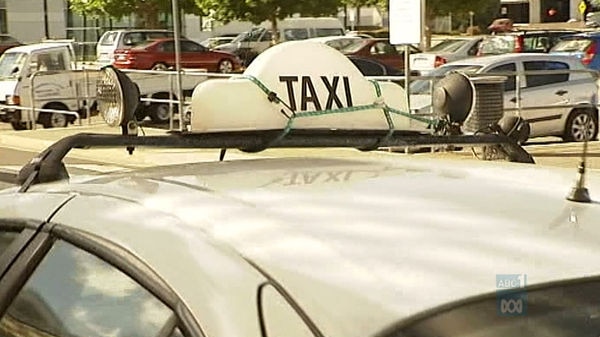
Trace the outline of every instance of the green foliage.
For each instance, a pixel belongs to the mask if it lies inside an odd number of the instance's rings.
[[[239,20],[250,21],[256,24],[260,23],[266,20],[272,20],[276,18],[282,19],[297,13],[299,13],[304,16],[327,16],[335,14],[340,6],[340,0],[240,0],[195,0],[198,7],[218,21],[227,22],[234,20]]]
[[[145,14],[170,13],[172,7],[171,0],[68,0],[70,8],[77,13],[93,17],[108,16],[117,19],[136,13],[144,16]],[[179,0],[179,8],[187,13],[202,14],[200,10],[196,5],[194,0]]]

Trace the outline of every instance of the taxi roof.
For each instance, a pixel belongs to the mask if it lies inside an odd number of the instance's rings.
[[[324,331],[329,336],[362,336],[375,333],[396,321],[443,304],[495,291],[495,275],[509,273],[526,273],[530,285],[594,275],[600,229],[596,225],[600,212],[597,204],[576,204],[565,200],[576,171],[507,163],[407,159],[359,155],[335,159],[302,157],[294,158],[272,158],[175,166],[84,179],[78,183],[61,183],[33,186],[27,196],[42,198],[46,195],[74,194],[78,195],[58,212],[53,221],[106,237],[127,247],[151,265],[171,283],[181,285],[176,291],[193,297],[198,291],[196,277],[208,277],[198,267],[198,262],[182,260],[176,266],[166,258],[167,251],[156,248],[156,241],[167,231],[177,232],[187,227],[186,235],[160,245],[167,247],[178,247],[177,252],[196,256],[207,236],[223,252],[234,252],[260,266],[281,283]],[[593,175],[587,178],[592,194],[600,188],[600,177]],[[202,312],[202,303],[188,302],[194,313]],[[189,284],[173,281],[181,278],[183,269]],[[111,205],[110,213],[95,204]],[[213,275],[215,283],[224,275]],[[248,267],[238,260],[240,270]],[[118,214],[128,219],[120,223]],[[247,274],[239,280],[253,279]],[[159,226],[163,217],[169,221]]]

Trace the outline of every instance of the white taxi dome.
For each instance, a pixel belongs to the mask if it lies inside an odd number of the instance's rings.
[[[293,128],[389,129],[382,103],[398,111],[408,112],[404,90],[401,86],[391,82],[379,82],[375,84],[364,77],[347,57],[335,49],[318,42],[308,41],[290,41],[271,47],[257,57],[242,75],[226,79],[214,79],[206,81],[197,86],[192,97],[191,132],[198,132],[282,129],[288,122],[288,116],[297,115],[293,122]],[[424,129],[425,124],[397,114],[390,114],[396,129]]]

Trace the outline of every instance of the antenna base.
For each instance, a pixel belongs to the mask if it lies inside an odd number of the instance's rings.
[[[584,203],[589,203],[592,201],[591,200],[588,189],[584,187],[573,187],[566,199],[570,201]]]

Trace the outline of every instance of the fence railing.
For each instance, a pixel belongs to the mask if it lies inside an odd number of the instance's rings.
[[[66,72],[82,75],[82,85],[76,86],[72,96],[55,97],[51,100],[61,99],[75,101],[76,110],[61,110],[46,108],[41,104],[50,100],[49,98],[42,98],[36,97],[35,85],[42,76],[62,73],[58,71],[44,72],[36,72],[31,77],[30,99],[28,105],[14,105],[0,104],[0,110],[11,109],[21,110],[27,117],[26,121],[38,121],[39,113],[57,113],[72,116],[82,125],[81,113],[85,112],[84,117],[88,117],[88,124],[91,124],[92,107],[95,100],[95,82],[98,70],[85,68],[80,70],[71,70]],[[572,84],[579,81],[599,80],[598,71],[587,70],[538,70],[489,72],[477,74],[467,74],[471,76],[504,76],[515,85],[514,92],[515,98],[527,94],[528,89],[543,85],[566,83]],[[143,70],[123,70],[129,74],[143,74],[167,76],[169,84],[165,89],[169,93],[168,97],[154,98],[146,89],[146,95],[140,99],[145,105],[156,104],[167,104],[169,111],[169,130],[175,130],[175,121],[179,119],[179,131],[185,131],[184,123],[186,108],[190,103],[189,97],[176,98],[177,94],[176,83],[177,73],[173,71]],[[520,99],[516,99],[513,107],[504,106],[505,111],[513,111],[519,115],[525,110],[552,108],[573,108],[581,106],[581,102],[561,104],[545,104],[541,102],[534,105],[522,106]],[[212,78],[229,78],[240,74],[230,74],[210,73],[200,70],[181,70],[182,79],[201,75],[208,80]],[[406,89],[411,94],[410,87],[417,81],[429,81],[430,94],[435,82],[444,76],[418,76],[410,75],[411,82]],[[381,81],[390,81],[401,82],[405,80],[405,76],[367,76],[366,79],[375,79]],[[590,100],[589,105],[598,108],[598,87],[594,91],[589,93]],[[584,75],[576,76],[578,74],[589,74],[588,78]],[[176,109],[181,115],[173,113]],[[35,129],[35,122],[31,125]],[[574,80],[573,77],[580,77]]]

